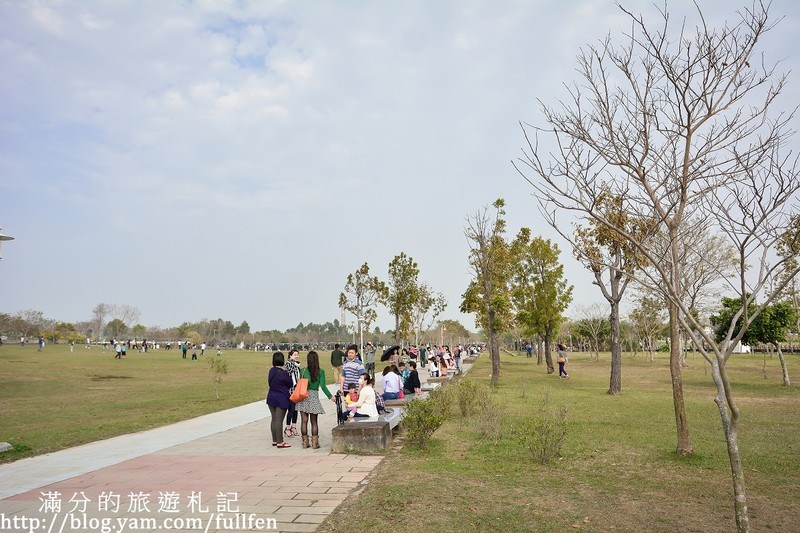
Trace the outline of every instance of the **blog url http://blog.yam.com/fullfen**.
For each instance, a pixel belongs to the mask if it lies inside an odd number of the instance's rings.
[[[39,498],[41,504],[35,516],[0,513],[0,531],[6,532],[49,533],[83,532],[122,533],[129,531],[178,530],[193,530],[207,532],[238,530],[265,531],[278,530],[278,519],[239,511],[237,492],[218,492],[206,503],[203,493],[194,491],[184,496],[174,491],[159,491],[156,496],[146,492],[129,492],[123,504],[122,495],[113,491],[104,491],[94,500],[87,497],[84,492],[75,492],[68,500],[58,491],[41,492]]]

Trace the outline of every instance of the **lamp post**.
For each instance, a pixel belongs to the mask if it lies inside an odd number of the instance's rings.
[[[2,234],[2,233],[0,230],[0,243],[3,241],[7,241],[12,240],[15,238],[14,237],[7,235]],[[2,256],[0,253],[0,258],[2,258]]]
[[[360,316],[356,316],[359,330],[359,353],[364,358],[363,351],[364,346],[363,339],[363,326],[365,319]]]
[[[443,323],[442,324],[440,328],[440,350],[444,345],[444,332],[447,331]]]

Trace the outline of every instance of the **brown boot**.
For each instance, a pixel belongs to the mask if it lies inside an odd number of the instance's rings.
[[[307,435],[302,435],[302,448],[304,448],[305,449],[310,447],[309,442],[309,436]]]
[[[314,449],[319,449],[320,447],[319,442],[319,438],[317,435],[313,435],[311,438],[311,442],[312,446],[310,446]]]

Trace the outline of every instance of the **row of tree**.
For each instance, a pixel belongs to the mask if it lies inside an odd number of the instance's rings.
[[[612,366],[610,392],[617,393],[622,370],[617,326],[619,303],[630,281],[647,288],[665,304],[670,331],[670,362],[679,454],[693,453],[684,403],[681,369],[683,338],[688,336],[710,367],[731,467],[736,522],[739,531],[749,531],[749,517],[738,437],[740,414],[726,366],[737,344],[754,334],[760,318],[773,312],[773,305],[785,298],[795,306],[799,298],[794,288],[800,239],[798,154],[791,149],[793,113],[774,108],[788,78],[765,58],[760,46],[775,23],[769,17],[770,4],[758,0],[737,12],[738,22],[710,28],[698,4],[694,30],[684,20],[675,27],[665,6],[653,26],[644,17],[621,8],[631,24],[620,45],[613,36],[583,49],[578,56],[578,81],[566,86],[566,95],[554,106],[542,105],[543,126],[522,125],[526,143],[516,168],[532,186],[544,217],[576,248],[576,254],[594,272],[596,283],[611,306]],[[731,296],[712,330],[694,296],[715,281]]]
[[[420,270],[413,258],[402,252],[392,259],[388,266],[388,277],[386,283],[377,276],[370,274],[370,268],[367,262],[347,277],[344,288],[339,297],[339,308],[353,314],[360,329],[368,331],[370,326],[377,318],[376,308],[379,304],[386,307],[395,320],[395,327],[393,331],[393,340],[400,345],[410,340],[413,333],[413,344],[419,344],[420,334],[431,330],[437,318],[446,308],[447,302],[442,293],[436,292],[426,283],[419,279]],[[445,326],[440,324],[440,330],[444,331]]]
[[[237,326],[230,321],[222,319],[205,319],[194,322],[184,322],[174,327],[145,326],[139,323],[129,326],[122,318],[107,316],[109,320],[99,319],[94,312],[92,320],[70,323],[46,318],[43,312],[35,310],[27,310],[12,314],[0,313],[0,334],[11,339],[44,337],[49,343],[70,342],[83,343],[87,338],[97,341],[115,339],[147,339],[160,342],[185,340],[198,344],[202,342],[213,344],[237,345],[243,343],[248,346],[285,344],[298,345],[326,344],[352,342],[354,338],[353,327],[341,323],[338,319],[320,324],[311,322],[281,331],[276,329],[270,330],[252,331],[248,321],[243,321]],[[440,320],[433,326],[418,329],[420,342],[439,344],[443,330],[447,332],[447,339],[454,341],[476,340],[477,336],[456,320]],[[378,326],[365,333],[365,340],[382,345],[393,342],[396,336],[393,330],[382,332]],[[112,307],[107,304],[101,304],[107,309]]]
[[[559,247],[550,240],[532,236],[530,229],[523,227],[512,241],[505,239],[504,199],[497,199],[491,208],[485,207],[469,218],[465,233],[470,244],[469,261],[473,278],[462,297],[461,311],[475,313],[477,322],[488,338],[492,367],[491,380],[496,383],[500,377],[499,343],[501,334],[514,326],[520,327],[522,336],[540,338],[544,344],[548,373],[555,371],[550,347],[564,317],[563,313],[571,303],[573,287],[564,279],[563,266],[559,261]]]

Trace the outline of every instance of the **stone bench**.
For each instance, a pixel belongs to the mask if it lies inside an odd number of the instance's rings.
[[[392,399],[388,400],[384,400],[384,403],[387,408],[392,407],[403,407],[407,403],[416,398],[421,399],[425,398],[432,388],[425,389],[423,385],[420,394],[405,394],[404,398]],[[431,384],[437,387],[441,384]]]
[[[434,383],[442,385],[447,383],[448,380],[452,378],[452,373],[451,375],[448,371],[448,376],[436,377],[430,377],[427,379],[427,383],[431,383],[432,384]]]
[[[396,406],[379,415],[378,419],[358,417],[332,428],[332,453],[381,453],[386,451],[392,443],[392,430],[399,424],[402,417],[402,407]]]

